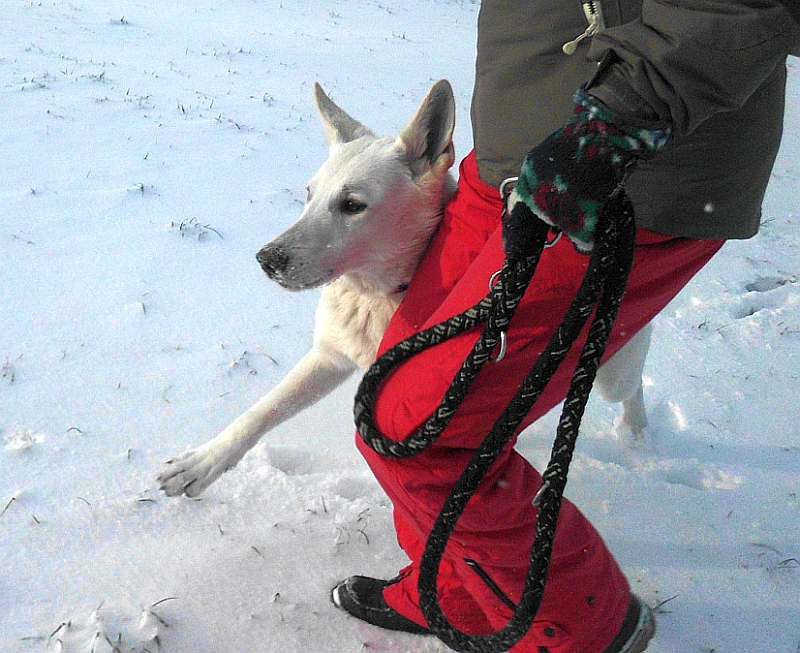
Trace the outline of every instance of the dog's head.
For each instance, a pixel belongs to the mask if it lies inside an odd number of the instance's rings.
[[[317,84],[315,88],[316,101],[329,145],[329,156],[308,184],[308,197],[299,221],[258,252],[257,259],[267,275],[287,289],[301,290],[322,285],[346,273],[360,274],[369,280],[378,279],[389,285],[397,282],[393,277],[408,275],[412,272],[439,219],[452,182],[448,172],[454,161],[452,140],[455,116],[453,93],[449,83],[443,80],[435,84],[422,102],[415,116],[396,138],[380,138],[339,108]]]

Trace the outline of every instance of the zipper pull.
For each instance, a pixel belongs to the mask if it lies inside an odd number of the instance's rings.
[[[585,39],[593,36],[603,29],[605,25],[601,6],[597,0],[583,0],[582,5],[584,13],[589,24],[585,31],[581,35],[562,45],[562,51],[567,55],[571,55],[575,53],[579,44]]]
[[[562,46],[562,51],[567,55],[573,55],[576,51],[578,46],[583,40],[592,36],[598,31],[594,27],[590,25],[584,32],[573,40],[565,43]]]

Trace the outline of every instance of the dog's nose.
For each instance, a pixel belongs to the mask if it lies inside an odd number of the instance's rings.
[[[289,261],[289,255],[279,246],[272,246],[268,245],[263,248],[256,254],[256,258],[264,272],[271,277],[284,271],[288,265]]]

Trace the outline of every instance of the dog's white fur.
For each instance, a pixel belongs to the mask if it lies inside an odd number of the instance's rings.
[[[275,388],[207,443],[167,463],[157,479],[167,495],[198,496],[223,473],[236,465],[264,434],[329,393],[358,368],[365,369],[373,362],[380,340],[443,213],[443,207],[456,188],[449,171],[455,158],[452,140],[455,116],[454,98],[449,83],[443,80],[434,85],[407,126],[397,138],[379,138],[333,103],[318,84],[315,88],[316,101],[329,145],[329,157],[310,181],[308,201],[298,222],[260,251],[257,258],[268,275],[289,290],[300,290],[324,285],[317,310],[313,347]],[[650,339],[649,327],[638,335],[598,372],[598,386],[605,399],[624,403],[622,427],[638,435],[646,425],[642,393],[641,374]]]

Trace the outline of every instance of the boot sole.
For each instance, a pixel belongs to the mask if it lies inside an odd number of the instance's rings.
[[[656,631],[656,622],[652,611],[646,604],[642,603],[642,607],[640,614],[639,621],[632,637],[617,653],[643,653],[647,648],[650,641],[654,636]]]

